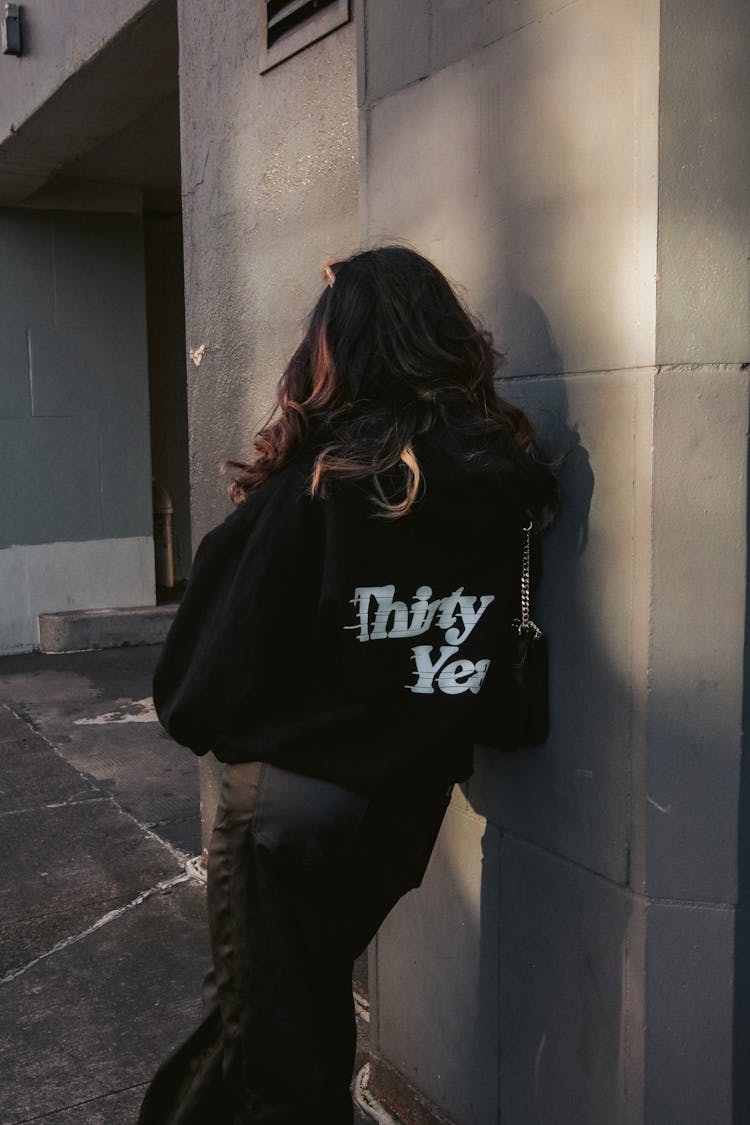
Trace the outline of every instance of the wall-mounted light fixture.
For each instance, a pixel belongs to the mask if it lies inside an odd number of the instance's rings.
[[[20,56],[22,52],[21,21],[19,5],[14,3],[5,3],[1,26],[2,48],[2,53],[11,55]]]

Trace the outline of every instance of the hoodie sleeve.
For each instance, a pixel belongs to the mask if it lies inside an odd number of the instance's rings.
[[[225,521],[203,538],[195,557],[189,581],[155,670],[152,692],[159,721],[174,739],[202,756],[239,723],[246,730],[265,719],[269,710],[282,704],[291,654],[299,655],[299,644],[313,636],[323,558],[319,503],[305,494],[304,477],[291,466],[281,470],[234,510]]]

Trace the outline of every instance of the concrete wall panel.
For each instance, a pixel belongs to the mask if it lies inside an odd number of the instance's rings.
[[[35,646],[35,622],[31,617],[27,576],[25,561],[18,548],[0,549],[0,653],[4,654],[29,651]]]
[[[436,70],[502,37],[513,34],[531,23],[540,22],[566,5],[566,0],[516,0],[498,3],[488,0],[478,4],[470,0],[432,0],[432,70]]]
[[[8,298],[0,313],[5,342],[0,397],[0,470],[3,480],[13,482],[0,496],[0,548],[102,539],[111,542],[140,539],[150,541],[152,526],[142,220],[137,216],[1,210],[0,215],[0,282]],[[90,608],[128,604],[134,590],[142,605],[142,561],[125,553],[121,563],[108,562],[106,577],[83,571],[93,590]],[[61,602],[45,597],[45,611],[69,609],[66,590],[71,575],[61,562],[60,583],[44,580],[42,590],[58,592]],[[5,645],[27,648],[30,634],[16,613],[19,632],[5,630]],[[112,602],[101,602],[101,589],[111,592]],[[76,595],[76,608],[87,608]]]
[[[54,221],[55,283],[55,320],[58,325],[90,325],[127,328],[133,339],[133,347],[140,346],[145,357],[145,305],[143,223],[139,215],[86,214],[70,212],[57,212]]]
[[[628,881],[630,715],[634,697],[632,635],[634,615],[648,610],[634,605],[632,581],[635,523],[639,515],[634,505],[634,483],[649,467],[635,456],[643,433],[651,444],[650,398],[640,393],[653,383],[652,371],[605,373],[549,379],[512,380],[501,385],[503,395],[525,408],[555,451],[568,450],[561,472],[563,502],[559,519],[544,541],[543,574],[534,605],[534,618],[547,633],[550,654],[551,738],[542,748],[517,754],[477,753],[477,772],[469,783],[470,798],[485,816],[517,836],[537,842],[619,882]]]
[[[660,133],[658,363],[742,362],[750,360],[750,213],[746,188],[750,177],[750,72],[746,49],[750,38],[750,6],[742,0],[715,0],[708,5],[698,0],[661,0],[661,120]]]
[[[746,371],[730,367],[662,369],[657,376],[655,398],[653,603],[648,734],[647,792],[643,828],[648,856],[644,867],[634,871],[635,885],[653,896],[734,903],[737,899],[736,865],[742,726],[743,657],[745,642],[748,384]]]
[[[415,0],[405,5],[391,0],[364,4],[366,47],[366,81],[364,86],[368,103],[372,103],[477,51],[498,39],[512,34],[532,23],[539,23],[566,5],[568,0],[504,0],[500,3],[489,0]]]
[[[29,589],[29,604],[33,620],[39,613],[54,612],[62,606],[67,609],[92,609],[125,606],[154,605],[154,576],[153,543],[150,537],[143,537],[102,539],[78,543],[45,544],[28,548],[19,548],[26,560]]]
[[[365,239],[408,238],[469,289],[471,299],[509,354],[511,374],[531,372],[529,301],[554,343],[557,370],[582,371],[652,365],[655,294],[655,192],[657,116],[654,90],[645,77],[658,60],[658,31],[651,11],[606,0],[590,0],[565,7],[414,85],[393,94],[369,108],[364,183]]]
[[[733,933],[735,918],[733,908],[648,901],[604,882],[576,867],[506,836],[502,850],[502,977],[500,997],[501,1029],[501,1114],[510,1121],[552,1125],[567,1118],[579,1125],[599,1125],[603,1121],[641,1125],[660,1125],[669,1120],[691,1125],[733,1125],[732,1107]]]
[[[435,71],[453,62],[470,55],[494,38],[499,38],[501,33],[497,20],[498,4],[474,3],[470,0],[432,0],[431,7],[432,22],[431,33],[431,72]],[[377,66],[377,59],[371,54],[370,66]]]
[[[25,324],[31,322],[50,323],[54,321],[55,311],[54,276],[54,258],[52,232],[52,215],[41,214],[32,221],[24,213],[0,207],[0,306],[5,323]]]
[[[0,465],[5,480],[13,480],[15,487],[3,491],[0,501],[0,547],[18,543],[37,543],[151,534],[150,490],[151,486],[147,420],[133,418],[124,413],[80,413],[30,419],[0,419]]]
[[[425,77],[431,71],[431,0],[413,0],[408,5],[396,0],[381,0],[381,2],[363,5],[367,58],[365,85],[368,100],[373,101]]]
[[[100,482],[102,513],[102,532],[104,538],[147,536],[152,535],[151,470],[149,432],[142,419],[133,422],[126,416],[111,410],[99,416],[100,451]]]
[[[145,365],[142,343],[136,330],[91,327],[73,328],[38,325],[29,328],[29,348],[33,413],[35,417],[58,417],[90,412],[104,413],[115,405],[125,424],[143,429],[148,416],[147,385],[145,379],[133,380],[133,370],[143,372]]]
[[[30,386],[27,331],[23,325],[11,320],[6,321],[0,314],[0,347],[2,351],[2,365],[0,377],[0,418],[26,417],[31,415],[31,390]]]
[[[733,1114],[733,974],[735,909],[723,907],[659,902],[648,906],[646,930],[648,1004],[646,1021],[645,1048],[647,1061],[643,1119],[644,1125],[661,1125],[669,1120],[685,1125],[740,1125],[744,1118]],[[738,1061],[742,1071],[746,1073],[746,1058]]]
[[[0,490],[0,547],[26,543],[45,543],[66,539],[77,540],[98,538],[103,533],[99,481],[99,441],[97,415],[89,414],[70,417],[0,420],[0,479],[13,482],[13,487]]]
[[[520,1125],[558,1125],[561,1120],[587,1125],[623,1122],[628,1044],[625,1038],[628,992],[629,899],[627,892],[581,868],[510,837],[503,837],[501,853],[500,991],[499,996],[500,1026],[501,1120]]]
[[[382,1043],[390,1062],[441,1107],[457,1125],[495,1125],[498,1101],[498,990],[499,838],[495,830],[473,811],[457,787],[421,889],[403,898],[383,925],[370,953],[376,960],[375,976],[386,986],[378,989],[372,1017],[371,1040],[376,1051]],[[419,1022],[403,1017],[409,1011],[420,1011]]]

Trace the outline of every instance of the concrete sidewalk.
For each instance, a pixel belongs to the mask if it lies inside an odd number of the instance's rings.
[[[188,862],[200,849],[197,761],[165,735],[154,718],[149,699],[151,673],[158,649],[147,647],[53,656],[31,655],[0,658],[0,845],[2,849],[0,943],[0,1125],[43,1122],[53,1125],[133,1125],[143,1090],[160,1059],[193,1028],[200,1017],[200,985],[209,961],[204,884],[190,872]],[[360,1017],[361,1042],[357,1068],[366,1061],[366,1020]],[[372,1120],[361,1114],[358,1125]]]

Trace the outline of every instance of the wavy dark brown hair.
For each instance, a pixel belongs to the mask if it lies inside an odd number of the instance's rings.
[[[309,449],[315,453],[309,486],[310,494],[324,496],[335,479],[369,480],[377,512],[388,519],[406,515],[420,494],[421,472],[414,441],[442,420],[464,434],[475,453],[484,449],[501,453],[512,464],[529,497],[529,507],[540,513],[554,509],[555,479],[538,458],[532,427],[522,411],[498,397],[493,380],[499,359],[490,334],[479,325],[434,264],[409,248],[394,245],[368,250],[332,264],[324,271],[329,280],[311,314],[307,330],[278,384],[275,408],[254,439],[255,457],[250,464],[226,460],[222,468],[237,470],[229,486],[229,495],[237,504],[300,451]]]

